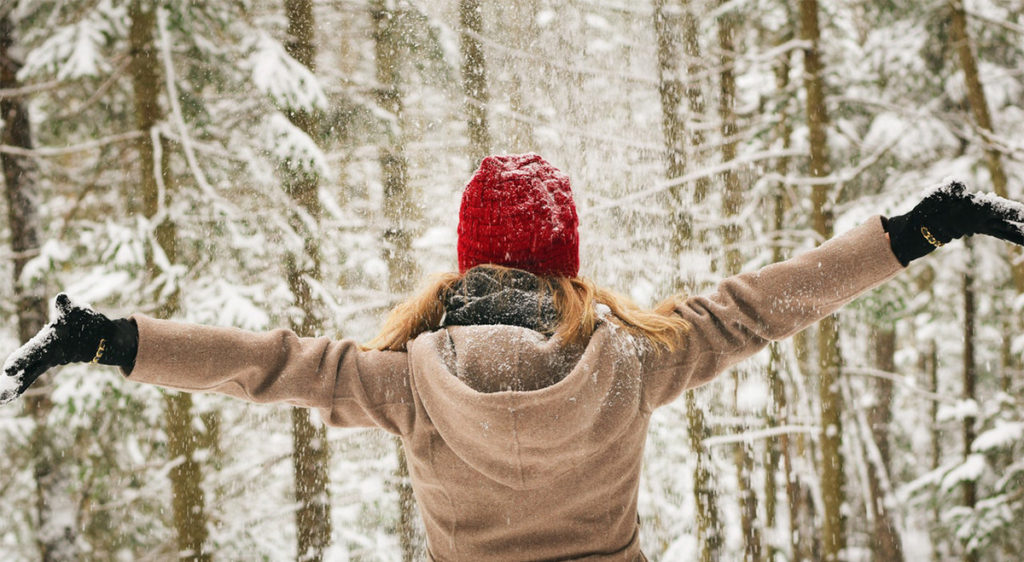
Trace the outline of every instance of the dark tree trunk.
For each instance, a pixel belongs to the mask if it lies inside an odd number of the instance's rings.
[[[974,269],[973,248],[968,240],[968,250],[971,254],[963,277],[964,337],[962,391],[962,400],[977,401],[976,385],[977,381],[977,371],[975,355],[976,321],[975,292],[973,271]],[[976,418],[973,414],[964,417],[962,425],[963,455],[965,461],[971,454],[971,446],[976,436],[975,426]],[[972,510],[977,502],[977,483],[969,478],[962,483],[963,505]],[[978,550],[965,550],[963,560],[967,562],[978,562],[980,555]]]
[[[132,78],[135,124],[142,135],[137,144],[141,172],[140,187],[143,197],[143,214],[150,219],[156,216],[161,204],[159,182],[163,182],[168,198],[174,197],[174,178],[169,172],[167,151],[161,150],[158,157],[150,132],[164,115],[159,101],[161,82],[158,70],[161,66],[153,36],[156,23],[156,8],[143,0],[134,0],[129,7],[128,14],[131,21],[129,33],[132,56],[129,70]],[[179,556],[191,560],[209,561],[212,557],[206,549],[207,521],[201,471],[195,455],[199,438],[192,426],[192,397],[186,393],[170,392],[164,395],[168,451],[171,460],[181,459],[169,473],[172,490],[172,509]],[[165,217],[156,227],[156,242],[170,263],[177,262],[177,237],[175,224]],[[178,310],[178,295],[174,293],[158,306],[157,315],[171,318]],[[157,269],[151,251],[147,251],[147,270],[153,272]]]
[[[33,474],[36,497],[36,537],[41,560],[48,562],[76,560],[81,556],[76,542],[78,531],[74,525],[67,525],[69,512],[76,520],[79,514],[69,495],[69,468],[56,441],[56,436],[47,421],[52,404],[46,387],[50,377],[35,382],[35,390],[40,393],[24,397],[26,411],[33,420],[35,426],[32,437]],[[26,342],[47,323],[47,305],[39,286],[24,285],[21,276],[27,262],[38,254],[40,238],[35,164],[31,157],[0,153],[5,188],[13,270],[13,291],[20,342]],[[21,97],[0,97],[0,117],[3,121],[1,144],[29,150],[33,148],[28,106]],[[15,31],[9,8],[0,8],[0,89],[18,89],[17,73],[23,63],[14,56]]]
[[[961,65],[967,90],[967,99],[975,124],[986,141],[985,154],[985,162],[989,172],[992,190],[1001,197],[1008,197],[1006,172],[1002,162],[1000,150],[990,143],[988,137],[995,132],[984,88],[980,78],[976,56],[971,46],[971,41],[967,26],[967,17],[961,0],[949,0],[950,18],[950,36]],[[1018,294],[1024,292],[1024,265],[1021,261],[1021,251],[1019,246],[1008,245],[1013,283]]]
[[[864,436],[873,440],[879,454],[877,459],[867,454],[869,500],[873,523],[873,538],[871,545],[873,560],[880,562],[900,562],[904,560],[901,537],[889,508],[892,491],[888,486],[883,486],[883,482],[890,482],[888,476],[890,464],[890,426],[892,419],[893,381],[887,378],[876,378],[874,385],[875,400],[869,411],[868,421],[870,426],[871,436]],[[891,374],[895,369],[896,331],[891,328],[879,328],[874,332],[875,354],[875,361],[877,369]]]
[[[291,413],[293,442],[294,491],[298,507],[296,512],[297,560],[321,562],[330,543],[332,530],[329,495],[329,456],[326,428],[323,424],[313,424],[306,408],[293,408]],[[301,337],[321,336],[323,322],[308,280],[321,280],[320,232],[311,232],[299,213],[305,213],[318,223],[322,214],[318,193],[320,179],[315,172],[291,168],[285,172],[284,188],[298,208],[290,213],[290,226],[305,239],[304,250],[300,255],[290,254],[286,257],[287,280],[296,304],[302,312],[301,319],[293,322],[291,327]],[[288,23],[287,51],[293,58],[311,71],[315,70],[314,18],[312,0],[285,0],[284,5]],[[316,136],[316,117],[311,111],[287,107],[287,116],[294,125],[315,140]]]

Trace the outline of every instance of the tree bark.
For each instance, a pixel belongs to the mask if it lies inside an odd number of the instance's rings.
[[[509,104],[514,114],[509,130],[495,136],[506,139],[510,152],[521,153],[536,150],[537,145],[534,136],[533,125],[529,119],[534,113],[524,94],[524,79],[531,78],[531,64],[513,57],[504,63],[511,66],[501,76],[508,80]],[[509,35],[505,40],[516,51],[527,53],[533,50],[539,32],[536,20],[538,9],[537,0],[520,0],[514,3],[498,3],[495,7],[500,15],[496,19],[496,24],[506,26]],[[500,148],[505,143],[499,142],[494,146]]]
[[[298,508],[296,512],[297,559],[320,562],[330,542],[332,529],[329,496],[329,456],[326,428],[322,423],[313,424],[308,408],[293,408],[291,412],[293,443],[294,490]],[[323,322],[309,280],[320,281],[321,275],[320,232],[310,232],[308,223],[301,218],[300,213],[306,213],[318,226],[322,211],[318,195],[320,179],[315,172],[293,167],[286,171],[283,187],[298,208],[290,212],[290,225],[305,240],[303,253],[286,255],[287,277],[289,288],[302,315],[293,319],[291,328],[301,337],[319,336],[323,329]],[[315,67],[314,18],[312,0],[285,0],[284,5],[288,23],[287,53],[313,73]],[[289,120],[312,139],[316,139],[316,117],[312,112],[299,108],[286,108]]]
[[[977,402],[976,390],[977,372],[975,356],[976,318],[974,278],[973,273],[974,267],[973,248],[969,240],[967,245],[970,256],[963,277],[964,337],[962,387],[962,400]],[[965,460],[970,456],[972,444],[976,436],[975,427],[976,419],[975,415],[966,415],[963,420],[962,428],[963,448],[963,456]],[[975,481],[968,479],[963,482],[962,491],[962,500],[965,507],[973,510],[977,501],[977,486]],[[978,551],[965,549],[963,560],[967,562],[977,562],[981,556]]]
[[[767,450],[766,491],[766,527],[774,528],[777,509],[775,504],[776,490],[774,467],[778,467],[781,456],[789,523],[787,533],[790,559],[799,560],[808,559],[807,538],[801,530],[801,522],[807,519],[800,491],[803,486],[794,468],[792,444],[789,433],[782,433],[777,444],[771,443]],[[767,374],[773,400],[768,415],[768,426],[788,425],[791,414],[787,388],[779,367],[782,363],[781,343],[771,343],[770,348],[770,358]],[[783,103],[778,110],[779,119],[774,136],[784,152],[791,147],[792,125],[788,105]],[[786,201],[784,184],[780,182],[773,196],[773,215],[772,229],[777,235],[786,229],[785,219]],[[789,87],[790,56],[787,52],[775,66],[776,90],[784,97]],[[784,177],[789,173],[790,163],[788,157],[779,157],[775,163],[775,171],[779,177]],[[778,239],[772,249],[772,261],[776,263],[786,258]],[[791,34],[787,33],[781,35],[775,42],[778,46],[791,39]]]
[[[685,55],[688,61],[687,68],[688,79],[684,87],[684,94],[687,99],[690,117],[694,119],[701,119],[705,114],[705,105],[703,81],[696,79],[705,72],[706,68],[700,44],[701,33],[695,12],[704,7],[703,2],[687,2],[682,9],[681,23],[683,32],[682,43]],[[710,189],[710,179],[705,176],[694,181],[694,188],[693,199],[696,204],[702,202]],[[702,149],[705,144],[705,135],[698,127],[690,127],[689,134],[691,153]]]
[[[466,98],[465,109],[467,116],[470,145],[469,152],[475,167],[491,151],[491,138],[488,125],[487,108],[489,97],[487,82],[486,62],[480,38],[483,34],[483,16],[480,0],[459,0],[459,16],[461,28],[460,39],[460,46],[462,57],[462,83]]]
[[[410,291],[417,274],[417,265],[411,250],[412,232],[406,221],[415,220],[416,213],[408,185],[407,162],[401,126],[403,111],[400,68],[401,56],[397,22],[400,15],[381,0],[375,0],[371,3],[377,84],[376,102],[392,118],[387,137],[378,150],[384,191],[383,212],[386,228],[384,235],[384,257],[389,273],[389,289],[394,295]],[[398,460],[394,483],[399,499],[398,532],[403,562],[411,562],[423,556],[424,543],[416,524],[416,506],[402,441],[396,438],[394,444]]]
[[[719,16],[717,24],[717,35],[719,55],[719,86],[718,107],[721,126],[722,148],[722,162],[733,162],[737,154],[735,102],[735,46],[734,35],[736,31],[738,14],[733,10],[729,10]],[[740,442],[734,446],[734,461],[737,472],[737,484],[741,524],[744,540],[744,561],[755,562],[762,560],[762,541],[757,496],[751,481],[754,465],[752,452],[746,443]],[[722,199],[722,213],[724,224],[721,235],[725,248],[725,276],[740,274],[742,256],[737,246],[742,229],[735,219],[741,208],[744,194],[737,171],[731,168],[723,173],[724,192]],[[733,381],[737,391],[740,384],[739,371],[733,370]],[[734,391],[733,404],[737,404],[737,396]]]
[[[901,562],[904,558],[901,537],[889,507],[892,490],[882,484],[891,481],[888,477],[890,462],[890,426],[892,419],[893,381],[887,378],[877,378],[874,382],[875,400],[868,414],[871,436],[881,458],[875,459],[869,454],[867,460],[869,498],[873,524],[873,538],[871,545],[873,560],[880,562]],[[896,331],[890,327],[876,329],[873,335],[874,340],[876,368],[887,373],[895,372]]]
[[[943,434],[939,424],[938,414],[939,408],[938,401],[931,399],[929,409],[930,431],[930,470],[936,470],[940,467],[942,450],[941,446]],[[935,338],[929,341],[926,363],[929,385],[929,391],[933,394],[938,394],[939,390],[938,365],[938,347]],[[939,505],[937,501],[930,512],[931,526],[929,535],[932,540],[932,560],[936,562],[942,559],[941,551],[938,545],[943,538],[940,534],[941,516]]]
[[[971,47],[971,41],[967,26],[967,18],[961,0],[949,0],[950,16],[950,35],[964,74],[968,103],[976,125],[985,140],[985,162],[989,172],[992,191],[1002,197],[1009,197],[1007,186],[1007,176],[1001,158],[1001,151],[992,144],[990,136],[995,133],[985,91],[981,81],[976,57]],[[1008,245],[1013,283],[1017,293],[1024,293],[1024,264],[1021,260],[1021,250],[1019,246]]]
[[[164,184],[167,197],[173,197],[175,180],[169,170],[167,151],[158,152],[149,133],[164,116],[159,102],[160,82],[158,71],[160,64],[153,38],[156,21],[156,8],[143,0],[133,0],[129,7],[130,28],[129,35],[132,57],[129,69],[132,78],[135,125],[143,134],[137,144],[141,170],[140,185],[143,197],[143,212],[147,219],[155,219],[164,202],[160,201],[160,182]],[[188,393],[169,392],[164,395],[168,451],[172,461],[179,461],[169,473],[172,490],[172,506],[179,558],[206,561],[212,558],[205,545],[208,536],[205,503],[200,466],[195,459],[198,437],[192,426],[192,397]],[[177,262],[177,238],[175,224],[164,216],[155,227],[156,242],[170,263]],[[178,294],[174,292],[158,306],[157,313],[159,317],[170,317],[178,311]],[[147,249],[147,271],[157,271],[152,250]]]
[[[818,358],[821,423],[821,484],[824,509],[822,524],[823,558],[829,562],[840,560],[844,556],[846,537],[842,507],[845,502],[844,481],[845,464],[841,447],[843,406],[839,382],[841,358],[838,335],[839,329],[836,317],[831,316],[820,321],[818,329]],[[824,91],[823,64],[820,57],[820,35],[817,0],[800,0],[801,38],[810,44],[804,50],[804,85],[806,97],[810,153],[809,164],[811,177],[826,178],[831,174],[827,133],[828,115]],[[814,230],[821,240],[831,239],[833,215],[828,195],[831,186],[823,180],[812,187],[812,223]]]
[[[683,92],[677,61],[679,57],[680,31],[687,31],[683,24],[684,8],[673,0],[655,0],[653,21],[656,35],[659,70],[659,94],[662,112],[662,124],[667,162],[666,174],[670,178],[682,177],[686,169],[685,147],[686,143],[684,122],[679,113]],[[703,411],[697,406],[694,391],[685,394],[688,433],[695,464],[693,482],[697,512],[697,536],[701,546],[700,562],[712,562],[720,559],[724,540],[719,513],[717,487],[711,465],[710,454],[702,443],[711,433],[705,422]],[[687,211],[690,202],[684,197],[681,185],[670,189],[671,204],[676,208],[670,213],[669,226],[672,233],[672,252],[677,255],[688,249],[694,242]],[[695,29],[689,29],[690,50],[699,50]],[[673,289],[680,292],[686,289],[681,279],[675,279]],[[696,95],[690,100],[695,103],[702,100],[702,96]],[[691,199],[703,198],[703,193],[695,192]]]
[[[688,434],[695,464],[693,482],[697,512],[697,536],[701,546],[699,558],[700,562],[716,562],[722,559],[722,551],[724,544],[724,535],[718,505],[718,491],[711,465],[710,455],[703,443],[711,435],[704,418],[704,411],[697,405],[693,390],[685,394],[687,414]]]
[[[657,43],[658,79],[658,90],[662,112],[662,127],[667,165],[667,177],[671,179],[684,176],[686,168],[686,130],[683,119],[679,114],[683,98],[684,88],[680,75],[679,65],[682,22],[682,7],[672,0],[654,0],[654,25]],[[675,204],[683,206],[680,190],[672,190]]]
[[[77,560],[81,555],[77,543],[78,530],[73,523],[79,516],[76,505],[69,496],[71,476],[54,431],[47,422],[52,406],[48,390],[38,394],[24,397],[26,411],[34,423],[31,447],[36,500],[36,539],[41,561],[58,562]],[[25,285],[21,277],[27,263],[38,254],[41,228],[38,215],[37,170],[31,157],[0,153],[5,188],[12,259],[12,279],[19,340],[25,343],[46,324],[48,316],[47,305],[39,285]],[[0,97],[0,117],[4,121],[0,143],[28,150],[33,148],[28,105],[21,97]],[[0,90],[17,89],[20,85],[16,75],[23,63],[13,54],[16,45],[15,28],[9,9],[0,8]],[[45,389],[51,376],[45,376],[34,384],[37,390]]]

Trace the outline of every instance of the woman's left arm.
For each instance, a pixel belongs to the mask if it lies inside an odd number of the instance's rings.
[[[865,291],[884,282],[910,263],[954,239],[973,234],[985,234],[1018,244],[1024,244],[1024,205],[988,194],[968,193],[960,182],[952,182],[931,192],[908,213],[888,218],[875,217],[858,227],[794,258],[726,279],[712,293],[684,300],[675,311],[692,326],[677,351],[650,355],[646,364],[644,384],[646,404],[655,407],[671,402],[685,390],[708,382],[723,370],[763,348],[770,341],[784,339],[837,310]]]
[[[669,403],[687,389],[707,383],[725,369],[759,351],[770,341],[784,339],[837,310],[864,292],[882,283],[904,269],[891,250],[880,217],[874,217],[858,227],[819,246],[785,261],[769,265],[759,270],[726,278],[711,292],[683,300],[674,311],[690,325],[677,350],[650,353],[645,363],[644,390],[646,403],[653,408]]]

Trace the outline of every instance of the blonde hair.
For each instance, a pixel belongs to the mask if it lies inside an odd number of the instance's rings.
[[[642,309],[625,296],[600,287],[588,280],[580,277],[539,276],[539,290],[552,293],[559,323],[554,334],[570,344],[583,341],[593,333],[599,318],[597,305],[606,305],[611,313],[610,320],[635,335],[644,338],[656,348],[667,350],[676,350],[691,325],[672,312],[682,299],[677,295],[664,301],[651,310]],[[408,342],[420,334],[440,328],[445,312],[445,304],[458,283],[466,275],[453,272],[434,275],[410,298],[392,309],[378,335],[364,346],[369,349],[404,351]],[[482,267],[497,269],[499,278],[513,269],[488,264]]]

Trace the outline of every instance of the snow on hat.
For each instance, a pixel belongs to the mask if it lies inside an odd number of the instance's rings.
[[[540,275],[577,276],[579,266],[578,241],[578,220],[568,176],[537,155],[531,154],[486,157],[465,188],[460,208],[458,232],[458,256],[460,273],[480,264],[492,264],[521,269]]]

